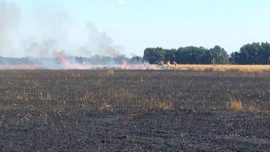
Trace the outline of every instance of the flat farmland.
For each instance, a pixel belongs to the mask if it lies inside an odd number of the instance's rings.
[[[96,70],[90,71],[70,70],[66,71],[40,70],[1,70],[0,78],[0,151],[253,151],[270,151],[270,72],[202,71],[156,70],[137,71],[121,70]]]

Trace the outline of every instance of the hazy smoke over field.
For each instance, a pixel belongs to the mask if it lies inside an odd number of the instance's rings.
[[[70,16],[68,12],[57,10],[49,14],[36,12],[38,13],[30,20],[24,20],[19,6],[13,3],[4,0],[0,0],[0,56],[11,57],[23,57],[27,56],[32,57],[54,57],[60,54],[72,56],[78,56],[89,57],[96,54],[110,56],[114,57],[120,55],[118,51],[122,48],[114,44],[113,41],[105,32],[101,32],[93,22],[88,22],[83,26],[76,24],[74,20]]]
[[[0,51],[1,55],[7,55],[8,53],[4,51],[11,50],[12,50],[12,37],[10,37],[10,35],[13,31],[19,24],[20,20],[20,10],[15,4],[4,2],[6,1],[0,0]]]

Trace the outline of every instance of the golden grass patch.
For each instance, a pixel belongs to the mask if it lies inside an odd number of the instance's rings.
[[[170,69],[181,70],[186,70],[203,71],[231,71],[248,72],[263,72],[270,71],[270,65],[207,65],[189,64],[183,64],[181,65],[174,66],[172,65],[171,64]],[[165,69],[168,66],[164,66]]]
[[[238,111],[244,111],[245,109],[245,108],[242,103],[241,101],[231,101],[229,104],[229,109],[235,110]]]
[[[46,100],[49,101],[53,100],[52,99],[51,95],[48,91],[46,95]]]
[[[173,110],[173,104],[170,102],[162,102],[160,101],[155,103],[153,108],[156,109],[165,111],[168,110]]]
[[[115,74],[114,70],[110,69],[107,71],[107,76],[114,76]]]
[[[232,110],[239,111],[243,111],[257,113],[263,113],[270,114],[270,110],[264,109],[258,106],[254,105],[243,105],[242,101],[233,100],[227,103],[227,108]]]

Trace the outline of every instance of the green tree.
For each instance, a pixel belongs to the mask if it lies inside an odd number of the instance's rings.
[[[207,49],[206,49],[202,47],[198,47],[191,46],[187,47],[180,47],[176,52],[176,59],[177,63],[186,64],[202,64],[202,58],[205,53],[206,53]]]
[[[239,52],[233,52],[231,55],[230,60],[232,63],[239,64],[267,64],[269,63],[270,51],[270,45],[267,41],[266,43],[257,43],[247,44],[241,47]]]
[[[155,48],[146,48],[144,52],[144,56],[143,58],[144,60],[150,62],[148,63],[153,64],[157,62],[165,59],[165,55],[166,51],[163,49],[159,47]]]
[[[164,57],[165,62],[166,62],[170,61],[171,65],[176,59],[175,54],[176,56],[176,50],[175,49],[171,49],[169,50],[165,50],[165,59]]]
[[[202,58],[204,64],[225,64],[229,63],[229,56],[226,51],[222,48],[220,46],[216,45],[215,47],[208,50],[206,52],[203,56],[203,60]]]
[[[130,59],[132,63],[142,63],[143,62],[143,58],[139,56],[134,56]]]

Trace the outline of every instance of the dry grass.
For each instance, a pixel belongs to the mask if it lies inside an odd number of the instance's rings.
[[[136,94],[129,91],[129,90],[124,89],[120,89],[115,91],[114,91],[111,96],[111,99],[117,101],[124,101],[126,102],[131,101],[135,101],[138,97],[139,95]]]
[[[170,69],[180,70],[184,70],[205,71],[232,71],[249,72],[263,72],[270,71],[270,65],[202,65],[192,64],[194,65],[189,64],[186,64],[182,65],[178,65],[176,66],[172,65],[171,64]],[[165,65],[164,64],[164,68],[166,68],[169,66]]]
[[[245,108],[242,103],[241,101],[236,101],[234,100],[230,102],[229,105],[229,109],[235,110],[238,111],[244,111],[245,109]]]
[[[249,106],[247,110],[251,112],[261,112],[262,111],[261,108],[258,107],[254,105],[250,105],[252,106]]]
[[[114,76],[115,74],[114,70],[110,69],[107,71],[107,76]]]
[[[112,112],[117,110],[111,105],[112,104],[107,103],[103,103],[98,109],[100,111],[109,111]]]
[[[89,91],[86,92],[82,94],[82,99],[78,102],[79,104],[80,109],[85,110],[95,109],[98,111],[104,111],[115,112],[117,111],[124,112],[128,114],[138,113],[142,113],[153,110],[169,111],[174,109],[173,103],[169,100],[161,100],[156,97],[152,97],[150,100],[146,99],[135,92],[129,91],[131,90],[124,89],[120,89],[112,90],[99,94]],[[63,111],[64,108],[60,109],[58,106],[57,111]]]
[[[15,104],[9,104],[5,105],[1,105],[0,108],[0,113],[2,111],[6,111],[13,110],[17,109],[17,105]]]
[[[164,111],[169,110],[173,110],[173,104],[170,102],[156,102],[154,105],[154,109],[156,109]]]
[[[248,105],[244,106],[242,102],[242,101],[233,100],[227,103],[227,108],[232,110],[239,111],[253,112],[256,113],[263,113],[270,114],[270,110],[264,109],[258,106],[254,105]]]
[[[47,101],[51,101],[52,99],[51,94],[48,92],[46,95],[46,99]]]

